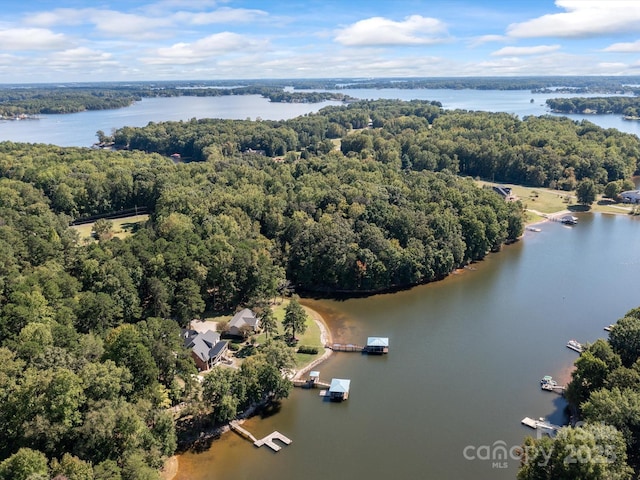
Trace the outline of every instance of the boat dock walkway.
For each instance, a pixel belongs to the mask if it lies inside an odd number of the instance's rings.
[[[291,444],[293,441],[278,431],[275,431],[269,435],[259,440],[255,436],[245,429],[236,421],[233,421],[229,423],[231,429],[247,440],[252,441],[256,447],[260,447],[265,444],[277,453],[282,447],[274,442],[274,440],[278,440],[287,445]]]
[[[346,344],[334,343],[325,345],[325,347],[334,351],[347,352],[364,352],[366,349],[366,347],[358,345],[352,344]]]
[[[310,380],[293,380],[292,382],[294,386],[294,387],[309,388],[316,388],[320,387],[325,388],[329,388],[330,384],[325,382]]]

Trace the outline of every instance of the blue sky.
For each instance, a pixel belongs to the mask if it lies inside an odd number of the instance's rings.
[[[508,76],[529,75],[640,75],[640,0],[454,0],[450,1],[386,0],[295,0],[271,1],[199,0],[100,1],[78,0],[3,0],[0,21],[0,83],[216,79],[365,77]]]

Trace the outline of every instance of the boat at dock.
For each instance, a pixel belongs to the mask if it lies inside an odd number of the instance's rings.
[[[570,339],[566,346],[571,349],[579,353],[582,353],[584,349],[583,345],[578,342],[577,341],[572,339],[571,341]]]
[[[570,215],[565,215],[560,219],[561,223],[565,224],[566,225],[576,225],[578,221],[578,218],[574,216]]]
[[[542,378],[540,382],[542,386],[543,385],[548,385],[555,386],[558,384],[557,383],[552,377],[547,375]]]
[[[541,417],[537,420],[533,419],[529,417],[525,417],[525,418],[521,420],[521,423],[531,428],[535,429],[539,429],[545,431],[550,434],[555,433],[560,427],[560,426],[552,424]]]

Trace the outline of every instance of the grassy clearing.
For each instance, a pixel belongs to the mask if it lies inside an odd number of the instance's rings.
[[[295,354],[296,362],[296,368],[300,368],[316,359],[324,353],[324,346],[321,341],[321,335],[320,330],[306,306],[304,308],[307,313],[306,330],[304,334],[297,334],[298,340],[297,345],[300,346],[304,345],[318,348],[318,354]],[[273,308],[274,314],[277,320],[278,328],[278,333],[274,336],[279,337],[284,337],[284,330],[282,324],[285,314],[285,310],[290,300],[285,300]],[[266,334],[262,333],[255,336],[256,343],[262,343],[266,341]]]
[[[142,214],[110,220],[113,225],[113,236],[118,238],[123,239],[132,234],[148,220],[149,216],[148,214]],[[81,243],[86,244],[96,241],[96,240],[93,236],[93,229],[96,222],[70,227],[78,231]]]
[[[568,192],[536,187],[528,187],[510,184],[503,184],[511,188],[513,193],[520,199],[527,211],[526,222],[531,223],[544,220],[544,217],[535,212],[549,214],[565,210],[578,211],[588,211],[604,213],[627,214],[631,212],[631,208],[623,204],[617,204],[608,199],[598,196],[595,203],[589,208],[577,204],[577,199],[574,191]],[[494,183],[483,181],[476,182],[481,186],[486,186],[496,185]]]

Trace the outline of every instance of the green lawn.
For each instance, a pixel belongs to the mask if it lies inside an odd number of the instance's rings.
[[[110,220],[113,224],[113,230],[114,236],[123,239],[132,234],[136,229],[141,227],[149,218],[149,214],[144,214],[142,215],[134,215],[117,219]],[[96,241],[92,234],[95,222],[91,223],[85,224],[70,227],[78,231],[81,243],[85,244]]]
[[[320,330],[313,318],[305,306],[307,313],[306,330],[304,334],[297,333],[298,342],[297,343],[298,346],[304,345],[318,348],[318,353],[314,355],[296,353],[296,368],[300,368],[316,359],[324,353],[324,346],[321,341],[320,334]],[[287,300],[274,307],[274,314],[278,322],[278,332],[277,336],[284,336],[284,331],[282,324],[282,320],[284,319],[286,307],[290,301]],[[257,343],[263,343],[266,339],[266,334],[262,333],[255,336]]]
[[[512,189],[512,193],[516,195],[521,201],[527,211],[526,223],[533,223],[545,219],[533,211],[549,214],[564,210],[581,211],[587,210],[594,212],[623,214],[631,212],[631,208],[627,205],[614,203],[608,199],[603,199],[600,195],[590,209],[578,204],[575,193],[536,187],[528,187],[510,184],[503,184]],[[495,183],[483,181],[476,182],[481,186],[488,185],[496,185]]]

